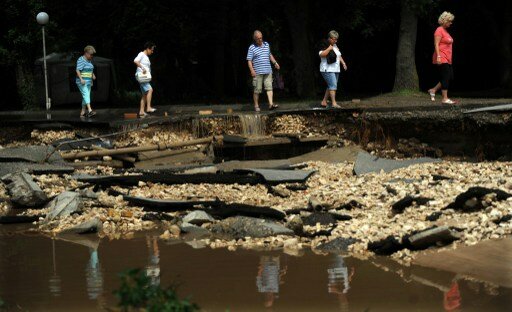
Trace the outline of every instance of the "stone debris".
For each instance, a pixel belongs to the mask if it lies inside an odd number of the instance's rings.
[[[237,216],[239,217],[231,217],[212,225],[211,230],[214,233],[237,239],[248,237],[255,237],[257,238],[280,235],[294,235],[293,231],[277,223],[262,219]]]
[[[40,217],[35,225],[41,232],[54,234],[67,231],[84,224],[102,222],[97,236],[116,239],[132,237],[135,231],[159,230],[165,240],[197,235],[204,238],[195,241],[198,245],[233,250],[244,248],[263,250],[282,248],[289,254],[299,255],[301,250],[309,248],[319,252],[344,251],[361,258],[376,254],[389,255],[396,260],[409,264],[421,248],[436,248],[455,240],[445,248],[455,248],[461,245],[472,245],[487,239],[498,239],[512,234],[512,164],[508,162],[468,163],[430,160],[417,164],[406,162],[406,166],[389,171],[380,169],[361,175],[354,175],[354,162],[327,163],[318,161],[302,163],[300,169],[317,172],[302,183],[286,183],[275,185],[237,183],[231,184],[199,183],[170,184],[141,181],[135,176],[133,185],[113,186],[112,190],[134,197],[144,198],[156,202],[198,202],[204,204],[188,206],[184,211],[205,210],[216,218],[198,226],[183,220],[184,212],[165,212],[152,213],[144,211],[139,203],[125,201],[122,196],[113,196],[70,175],[42,174],[34,175],[33,180],[47,197],[59,196],[65,192],[77,192],[83,204],[79,210],[49,222]],[[240,135],[241,125],[222,118],[203,118],[190,122],[195,134],[183,131],[187,126],[160,126],[129,133],[113,140],[116,147],[124,147],[185,141],[202,135],[223,134]],[[269,117],[270,130],[298,138],[316,135],[337,135],[330,144],[345,144],[346,129],[336,124],[333,116],[313,117],[282,115]],[[375,154],[368,157],[397,155],[403,151],[423,151],[434,157],[438,157],[435,150],[414,139],[399,141],[401,151],[380,151],[368,144]],[[34,144],[49,144],[56,140],[75,136],[76,132],[62,131],[37,131],[32,134]],[[111,167],[99,166],[75,170],[78,174],[94,176],[112,176],[115,170]],[[1,185],[0,194],[0,214],[10,210],[12,196],[7,194],[8,188]],[[36,210],[27,210],[22,214],[31,217],[50,214],[50,207]],[[127,171],[121,175],[138,175]]]
[[[103,224],[100,219],[101,218],[96,217],[66,229],[60,232],[62,234],[81,234],[96,233],[101,231],[103,226]]]
[[[180,231],[189,234],[193,235],[195,237],[199,237],[208,236],[210,235],[210,231],[202,227],[192,224],[185,222],[183,222],[180,227]]]
[[[21,173],[17,174],[11,174],[3,177],[2,181],[7,184],[7,190],[10,196],[11,201],[15,207],[25,207],[23,208],[40,207],[48,202],[48,198],[41,188],[39,186],[32,178],[32,176],[26,173]]]
[[[447,226],[443,226],[439,227],[433,227],[435,228],[425,230],[407,237],[407,242],[416,250],[422,250],[434,245],[447,245],[451,243],[456,240],[460,239],[460,234],[456,231]]]
[[[346,252],[348,251],[349,246],[357,242],[358,240],[353,238],[349,238],[339,237],[325,243],[320,244],[314,248],[320,251],[333,253]]]
[[[211,222],[215,221],[215,219],[207,213],[203,211],[197,210],[199,211],[193,211],[188,214],[184,217],[183,218],[183,222],[188,223],[195,225],[202,225],[202,224]]]
[[[456,197],[454,202],[448,205],[447,208],[451,208],[456,210],[460,210],[464,212],[472,212],[481,210],[491,206],[493,201],[502,201],[512,197],[512,195],[499,189],[491,189],[483,187],[471,187],[465,192],[461,194]]]
[[[321,212],[315,212],[311,214],[302,218],[303,222],[304,225],[315,226],[318,224],[323,225],[332,225],[337,223],[336,219],[331,213]]]
[[[82,202],[79,194],[75,192],[63,192],[54,199],[48,204],[49,212],[45,218],[45,222],[49,222],[54,220],[54,219],[66,217],[79,210],[81,207]]]
[[[423,197],[415,197],[408,195],[407,196],[401,199],[392,205],[392,213],[395,214],[403,213],[405,209],[411,206],[416,205],[425,205],[432,199]]]

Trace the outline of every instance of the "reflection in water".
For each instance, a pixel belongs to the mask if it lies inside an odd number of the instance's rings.
[[[347,295],[350,288],[350,283],[355,272],[354,267],[351,267],[349,275],[349,268],[345,265],[343,257],[340,255],[335,255],[327,270],[328,276],[328,293],[333,294],[337,296],[341,312],[342,311],[349,311],[349,308]]]
[[[49,289],[51,294],[56,297],[60,296],[61,292],[61,279],[59,275],[57,273],[56,252],[55,245],[55,240],[52,240],[52,254],[53,268],[53,272],[48,281],[49,285]]]
[[[156,286],[160,286],[160,255],[158,245],[158,236],[152,236],[146,235],[146,243],[148,250],[148,263],[146,266],[146,274],[150,279],[152,285]]]
[[[457,311],[461,305],[461,298],[459,288],[457,281],[453,281],[451,286],[449,290],[444,293],[443,300],[443,306],[446,312],[447,311]]]
[[[89,299],[94,300],[98,298],[102,294],[103,290],[103,278],[100,266],[98,254],[98,249],[89,248],[90,258],[87,266],[86,267],[86,276],[87,292]]]
[[[279,285],[284,283],[283,277],[286,273],[287,268],[286,266],[280,271],[280,256],[260,256],[260,262],[258,268],[258,273],[256,279],[256,284],[259,292],[264,294],[264,305],[267,309],[273,306],[274,300],[278,298],[279,290]]]
[[[0,297],[8,307],[20,307],[12,311],[68,311],[70,306],[79,311],[105,311],[105,307],[115,307],[118,301],[112,292],[119,287],[118,273],[129,268],[145,267],[154,282],[163,285],[173,285],[174,277],[160,274],[160,270],[166,269],[180,277],[180,296],[185,297],[189,295],[206,311],[252,311],[275,307],[282,311],[317,311],[350,310],[365,311],[454,311],[458,310],[487,311],[508,311],[512,303],[512,288],[494,286],[451,273],[417,266],[405,267],[387,258],[374,258],[372,262],[338,256],[319,256],[307,251],[303,257],[290,257],[283,255],[240,250],[235,253],[222,249],[194,249],[185,244],[159,244],[156,237],[139,236],[131,240],[103,240],[100,247],[95,236],[80,236],[64,240],[60,238],[54,242],[44,237],[0,235]],[[215,287],[207,281],[214,281]]]

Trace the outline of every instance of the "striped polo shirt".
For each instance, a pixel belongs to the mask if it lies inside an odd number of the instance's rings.
[[[272,70],[270,61],[270,57],[271,53],[270,50],[270,46],[267,42],[263,42],[261,46],[258,46],[254,44],[251,44],[248,50],[247,59],[248,61],[252,61],[254,70],[255,70],[256,74],[268,74],[272,73]]]
[[[81,74],[82,79],[83,79],[87,82],[85,83],[89,83],[92,81],[92,77],[94,68],[94,66],[91,61],[89,61],[83,56],[82,56],[78,58],[76,68]],[[76,81],[76,83],[80,83],[80,80],[77,76]]]

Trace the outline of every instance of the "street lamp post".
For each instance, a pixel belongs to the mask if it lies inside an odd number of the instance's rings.
[[[41,12],[37,14],[36,19],[39,24],[42,25],[43,50],[43,55],[44,77],[45,81],[46,109],[48,114],[50,112],[49,111],[51,107],[51,101],[49,97],[48,90],[47,66],[46,61],[46,57],[45,36],[45,26],[49,21],[49,15],[45,12]]]

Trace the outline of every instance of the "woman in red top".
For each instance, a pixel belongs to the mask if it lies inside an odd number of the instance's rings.
[[[451,80],[453,80],[452,57],[452,51],[453,39],[447,31],[447,30],[452,24],[454,19],[454,15],[445,11],[440,16],[438,20],[439,25],[434,34],[434,44],[435,50],[433,56],[433,63],[438,67],[440,80],[433,88],[428,90],[432,101],[435,101],[435,95],[438,90],[441,89],[442,97],[442,104],[455,104],[456,102],[448,98],[448,90]]]

